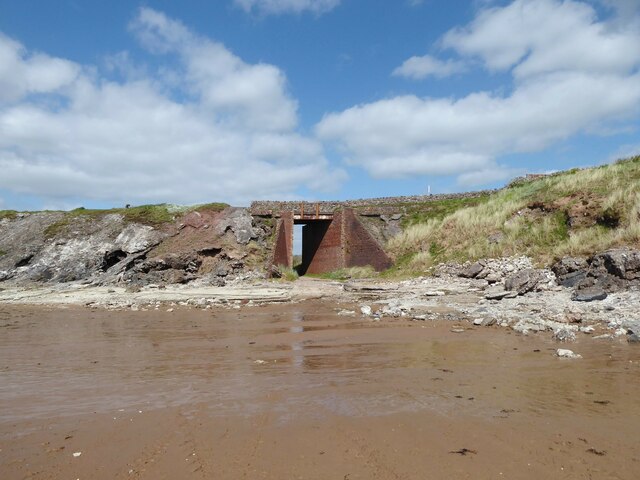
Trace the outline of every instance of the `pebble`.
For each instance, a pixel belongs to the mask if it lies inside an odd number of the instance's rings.
[[[438,290],[434,291],[429,290],[429,291],[424,292],[424,295],[428,297],[439,296],[444,296],[446,292]]]
[[[564,349],[557,349],[555,353],[557,357],[564,358],[577,359],[582,358],[582,356],[573,352],[572,350]]]

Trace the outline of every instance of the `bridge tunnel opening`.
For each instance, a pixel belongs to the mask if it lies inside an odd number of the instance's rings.
[[[332,242],[329,234],[332,221],[331,219],[302,219],[294,221],[294,256],[298,261],[295,267],[299,275],[324,273],[332,270],[337,263],[327,249],[331,250]]]

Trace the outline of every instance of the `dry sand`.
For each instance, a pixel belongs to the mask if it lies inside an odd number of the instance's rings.
[[[205,310],[178,308],[174,311],[113,311],[80,307],[0,305],[0,479],[360,479],[640,479],[640,346],[629,345],[623,339],[601,342],[581,338],[570,347],[584,356],[578,360],[559,359],[552,354],[558,346],[546,335],[520,336],[508,330],[491,327],[452,333],[452,322],[414,322],[404,319],[371,319],[336,315],[336,301],[308,301],[302,303]]]

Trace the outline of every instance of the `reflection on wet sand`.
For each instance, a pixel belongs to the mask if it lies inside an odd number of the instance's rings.
[[[257,420],[267,415],[269,424],[293,429],[308,421],[334,422],[350,417],[344,422],[409,415],[415,422],[464,419],[467,424],[513,420],[514,415],[528,426],[571,421],[571,425],[598,425],[603,438],[615,434],[601,424],[609,421],[612,428],[638,428],[640,350],[621,342],[600,342],[588,339],[576,345],[584,357],[581,361],[563,361],[551,355],[556,345],[543,335],[526,338],[485,327],[460,334],[450,332],[450,324],[394,320],[376,323],[357,317],[341,317],[328,305],[307,302],[302,304],[255,307],[234,311],[191,310],[135,312],[113,312],[101,310],[0,307],[0,422],[3,442],[11,442],[55,418],[61,423],[89,415],[108,415],[122,411],[178,411],[190,418],[228,419],[237,417]],[[624,445],[628,458],[638,458],[638,445]]]

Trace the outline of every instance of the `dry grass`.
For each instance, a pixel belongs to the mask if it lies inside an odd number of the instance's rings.
[[[428,218],[423,222],[411,226],[389,242],[388,249],[400,263],[399,270],[423,271],[438,262],[472,260],[480,258],[526,254],[542,265],[564,255],[586,255],[620,245],[640,245],[640,156],[613,164],[584,170],[575,170],[519,184],[496,193],[479,205],[462,208],[442,218]],[[573,227],[568,222],[569,209],[586,196],[601,209],[601,221],[585,228]],[[526,207],[537,204],[550,207],[535,211]],[[602,218],[615,223],[615,228],[605,222]]]

